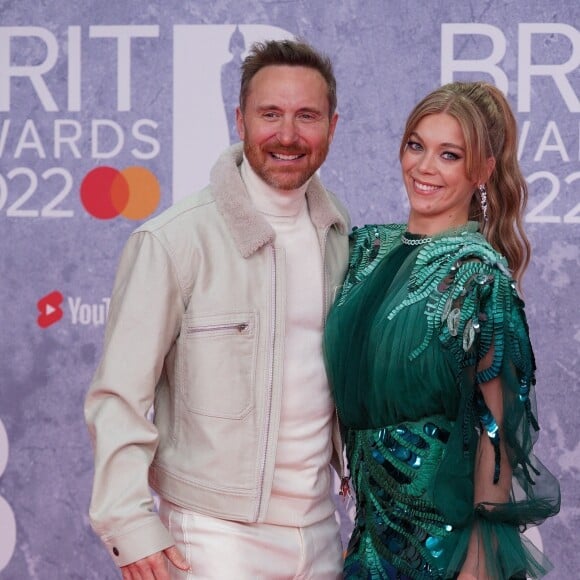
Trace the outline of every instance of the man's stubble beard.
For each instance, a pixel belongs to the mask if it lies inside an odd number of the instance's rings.
[[[269,153],[264,153],[258,145],[249,145],[244,142],[244,152],[247,159],[255,173],[265,182],[272,187],[279,190],[296,190],[305,184],[319,168],[325,160],[328,154],[329,148],[329,143],[315,155],[313,159],[309,156],[311,152],[306,152],[310,163],[302,170],[297,172],[294,169],[286,172],[282,168],[278,169],[268,167],[267,162],[261,161],[268,157]],[[303,153],[303,151],[290,147],[279,146],[274,149],[279,153],[289,155]]]

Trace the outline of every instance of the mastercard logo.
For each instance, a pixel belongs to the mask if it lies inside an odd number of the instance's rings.
[[[80,193],[81,201],[86,211],[95,218],[105,220],[121,216],[133,220],[141,220],[152,214],[158,206],[161,194],[159,182],[154,174],[146,168],[137,166],[128,167],[120,171],[111,167],[103,166],[90,171],[81,182]]]

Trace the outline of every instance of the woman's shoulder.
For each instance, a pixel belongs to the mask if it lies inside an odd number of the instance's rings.
[[[420,268],[430,263],[435,263],[444,267],[444,271],[450,269],[452,274],[458,270],[474,274],[478,272],[487,272],[506,280],[512,280],[512,276],[506,259],[499,251],[494,248],[480,232],[467,229],[460,232],[450,232],[434,238],[432,243],[426,245],[418,255],[417,267]]]
[[[523,302],[519,299],[515,282],[504,257],[492,247],[483,235],[472,229],[450,231],[434,237],[431,241],[420,248],[409,280],[407,297],[389,316],[393,316],[406,307],[426,299],[425,312],[428,322],[428,331],[422,344],[412,353],[412,357],[418,356],[426,347],[434,335],[439,333],[442,342],[453,346],[460,361],[470,352],[476,334],[483,325],[479,320],[480,316],[485,319],[507,322],[514,317],[521,317]],[[486,326],[491,329],[491,323]]]
[[[412,282],[420,287],[424,279],[431,279],[430,269],[438,269],[440,281],[436,290],[444,293],[449,287],[454,299],[460,298],[463,302],[470,296],[476,298],[478,303],[508,298],[518,298],[515,280],[504,256],[488,242],[484,236],[477,231],[465,231],[459,234],[442,237],[429,244],[419,253]]]
[[[365,232],[374,231],[378,229],[380,231],[395,231],[400,232],[404,231],[407,227],[405,223],[370,223],[359,226],[352,226],[352,235],[359,235]]]
[[[359,227],[354,227],[350,235],[350,256],[349,267],[351,271],[357,272],[357,277],[361,270],[365,270],[372,264],[376,263],[398,243],[400,243],[401,235],[404,231],[406,226],[403,224],[369,224]]]
[[[387,223],[383,224],[366,224],[362,226],[354,226],[350,235],[351,242],[367,239],[370,239],[378,237],[388,237],[399,238],[406,228],[406,224],[392,223]]]
[[[342,287],[341,295],[339,302],[343,300],[352,288],[363,280],[376,266],[380,261],[397,243],[401,243],[401,235],[407,227],[403,224],[369,224],[353,228],[350,237],[350,255],[348,269]]]

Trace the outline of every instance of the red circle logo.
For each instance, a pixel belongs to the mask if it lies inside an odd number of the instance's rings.
[[[145,168],[137,166],[128,167],[121,171],[111,167],[103,166],[94,169],[87,174],[81,183],[80,192],[81,201],[86,211],[95,218],[102,219],[111,219],[120,215],[128,219],[139,220],[146,218],[154,212],[159,203],[161,194],[158,180],[152,172]]]

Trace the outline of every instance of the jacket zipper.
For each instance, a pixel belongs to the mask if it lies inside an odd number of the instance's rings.
[[[198,334],[208,332],[232,331],[236,331],[241,333],[247,330],[250,324],[246,322],[241,323],[226,323],[213,325],[209,325],[194,327],[189,327],[185,330],[187,335]]]
[[[259,477],[259,493],[254,520],[257,521],[261,508],[263,497],[263,492],[264,478],[270,434],[271,413],[272,397],[274,374],[276,319],[277,312],[276,287],[276,249],[271,245],[272,259],[271,290],[270,345],[268,365],[268,380],[267,385],[265,411],[266,409],[264,447],[260,468]]]
[[[352,495],[349,482],[350,482],[350,475],[346,475],[346,466],[342,448],[339,460],[341,467],[340,483],[338,493],[345,501],[348,498],[352,497]],[[335,403],[334,409],[335,411],[335,421],[339,431],[339,436],[342,443],[342,439],[340,427],[340,421],[337,408]]]
[[[329,230],[328,226],[324,231],[322,242],[322,266],[324,303],[323,318],[323,328],[324,328],[330,304],[327,273],[326,264],[326,244]],[[339,454],[339,462],[341,471],[340,478],[340,488],[338,494],[344,498],[351,496],[349,485],[350,476],[346,474],[346,467],[342,447]],[[331,438],[334,439],[334,433],[337,429],[341,443],[342,441],[338,411],[334,404],[335,415]]]
[[[322,239],[321,247],[322,255],[322,265],[323,287],[323,296],[324,300],[323,305],[323,312],[322,314],[323,318],[322,322],[324,328],[326,320],[329,307],[328,286],[328,282],[326,266],[326,244],[329,228],[327,227],[324,231]]]

